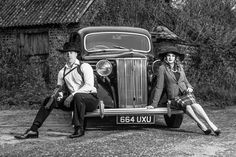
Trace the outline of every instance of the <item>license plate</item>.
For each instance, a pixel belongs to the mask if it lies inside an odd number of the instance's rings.
[[[116,118],[117,125],[118,124],[154,124],[155,122],[155,116],[153,115],[118,115]]]

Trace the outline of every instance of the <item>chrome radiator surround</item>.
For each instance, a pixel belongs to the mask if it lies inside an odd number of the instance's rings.
[[[145,58],[118,58],[116,59],[117,69],[117,77],[118,97],[118,104],[120,108],[130,108],[145,107],[147,104],[147,59]]]

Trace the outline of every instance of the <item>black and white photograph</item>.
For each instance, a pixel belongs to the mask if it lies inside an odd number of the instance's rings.
[[[0,157],[151,157],[236,157],[236,0],[0,0]]]

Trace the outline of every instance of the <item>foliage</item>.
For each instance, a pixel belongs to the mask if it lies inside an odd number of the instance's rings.
[[[236,35],[236,12],[231,9],[235,3],[229,0],[193,0],[183,1],[182,6],[178,8],[171,7],[171,5],[163,1],[149,0],[130,0],[132,1],[120,0],[115,1],[109,0],[99,0],[95,7],[84,17],[84,25],[105,25],[134,26],[146,28],[150,31],[154,30],[156,26],[161,25],[165,26],[185,40],[196,45],[195,49],[196,53],[191,53],[191,62],[188,62],[187,74],[190,81],[194,86],[196,94],[202,99],[206,101],[211,101],[216,104],[223,104],[230,105],[235,103],[236,97],[235,90],[236,84],[235,79],[236,73],[235,69],[236,65],[235,45]]]
[[[50,82],[49,86],[50,86],[49,88],[51,89],[55,87],[57,82],[57,76],[60,69],[64,66],[65,62],[64,58],[61,55],[60,57],[60,53],[56,52],[52,52],[54,53],[51,53],[47,60],[48,64],[49,62],[50,76]]]
[[[4,54],[0,60],[1,67],[0,74],[1,78],[0,101],[1,107],[8,108],[34,107],[35,104],[40,104],[43,99],[49,92],[47,88],[44,80],[42,77],[42,72],[39,65],[35,60],[39,59],[36,57],[30,58],[34,60],[32,61],[26,60],[19,56],[15,55],[15,52],[2,52]]]
[[[150,31],[155,30],[155,27],[160,25],[165,26],[183,39],[197,46],[193,49],[197,52],[190,54],[191,62],[188,62],[188,66],[187,73],[189,80],[195,88],[196,93],[198,97],[205,101],[213,101],[216,105],[220,104],[227,105],[235,104],[236,100],[236,82],[234,81],[236,77],[236,73],[235,69],[236,65],[235,43],[236,37],[236,13],[232,8],[232,1],[228,0],[191,0],[185,1],[181,7],[177,8],[172,7],[167,1],[147,0],[96,0],[83,17],[81,21],[81,27],[90,26],[108,25],[127,26],[142,27]],[[31,104],[28,102],[39,103],[48,94],[55,85],[58,71],[62,66],[63,62],[57,52],[50,52],[48,59],[50,74],[50,83],[46,84],[42,76],[42,72],[38,65],[17,56],[15,51],[10,52],[2,52],[0,60],[0,104],[4,104],[8,106],[13,106]],[[54,47],[58,47],[57,42],[51,41]]]
[[[86,26],[90,25],[101,26],[99,25],[108,26],[114,26],[112,25],[121,26],[125,26],[142,27],[148,30],[152,30],[158,25],[166,25],[166,23],[170,22],[171,24],[171,19],[169,19],[173,17],[164,17],[165,12],[170,9],[167,4],[160,2],[162,1],[152,0],[129,0],[131,1],[123,0],[116,0],[118,1],[110,0],[98,0],[98,1],[89,11],[83,18],[82,20],[82,24]]]
[[[202,100],[212,101],[218,104],[231,105],[235,103],[236,94],[235,93],[236,81],[235,83],[236,73],[235,69],[236,65],[235,62],[236,58],[235,53],[235,45],[232,43],[236,38],[235,28],[236,24],[236,14],[231,10],[231,6],[230,1],[222,1],[210,0],[206,1],[202,0],[196,1],[189,1],[183,12],[181,12],[179,18],[182,19],[182,24],[179,31],[184,30],[181,34],[184,38],[198,45],[197,52],[191,55],[192,61],[189,66],[188,73],[190,81],[195,85],[197,93]]]

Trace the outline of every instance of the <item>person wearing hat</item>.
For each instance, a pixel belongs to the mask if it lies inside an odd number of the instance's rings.
[[[79,137],[84,135],[84,126],[83,128],[84,120],[84,116],[86,112],[93,111],[96,109],[99,101],[97,95],[97,90],[94,85],[94,75],[92,67],[87,63],[82,63],[78,60],[81,51],[80,46],[78,42],[72,42],[66,42],[63,47],[63,49],[59,50],[65,59],[66,63],[64,67],[59,71],[58,76],[57,87],[61,87],[58,89],[64,89],[59,92],[57,98],[53,100],[52,104],[48,106],[48,104],[50,97],[46,98],[43,104],[40,108],[34,120],[32,125],[24,134],[15,136],[16,139],[38,138],[38,130],[54,108],[58,108],[67,111],[73,111],[73,117],[74,133],[68,136],[70,138],[74,138]],[[69,94],[66,98],[65,94],[63,97],[63,92],[66,88]],[[78,72],[78,66],[83,74]]]
[[[162,61],[162,65],[159,66],[157,83],[155,87],[155,92],[152,100],[147,108],[148,109],[156,108],[162,96],[162,92],[165,92],[168,101],[166,102],[171,103],[171,107],[177,109],[181,109],[195,121],[200,129],[207,135],[211,134],[211,130],[206,127],[206,125],[196,116],[198,115],[206,122],[217,136],[221,133],[221,132],[209,118],[202,107],[202,106],[197,103],[193,94],[193,88],[187,79],[182,64],[181,66],[181,61],[184,61],[185,55],[180,52],[176,46],[170,45],[162,46],[158,55],[161,61]]]

